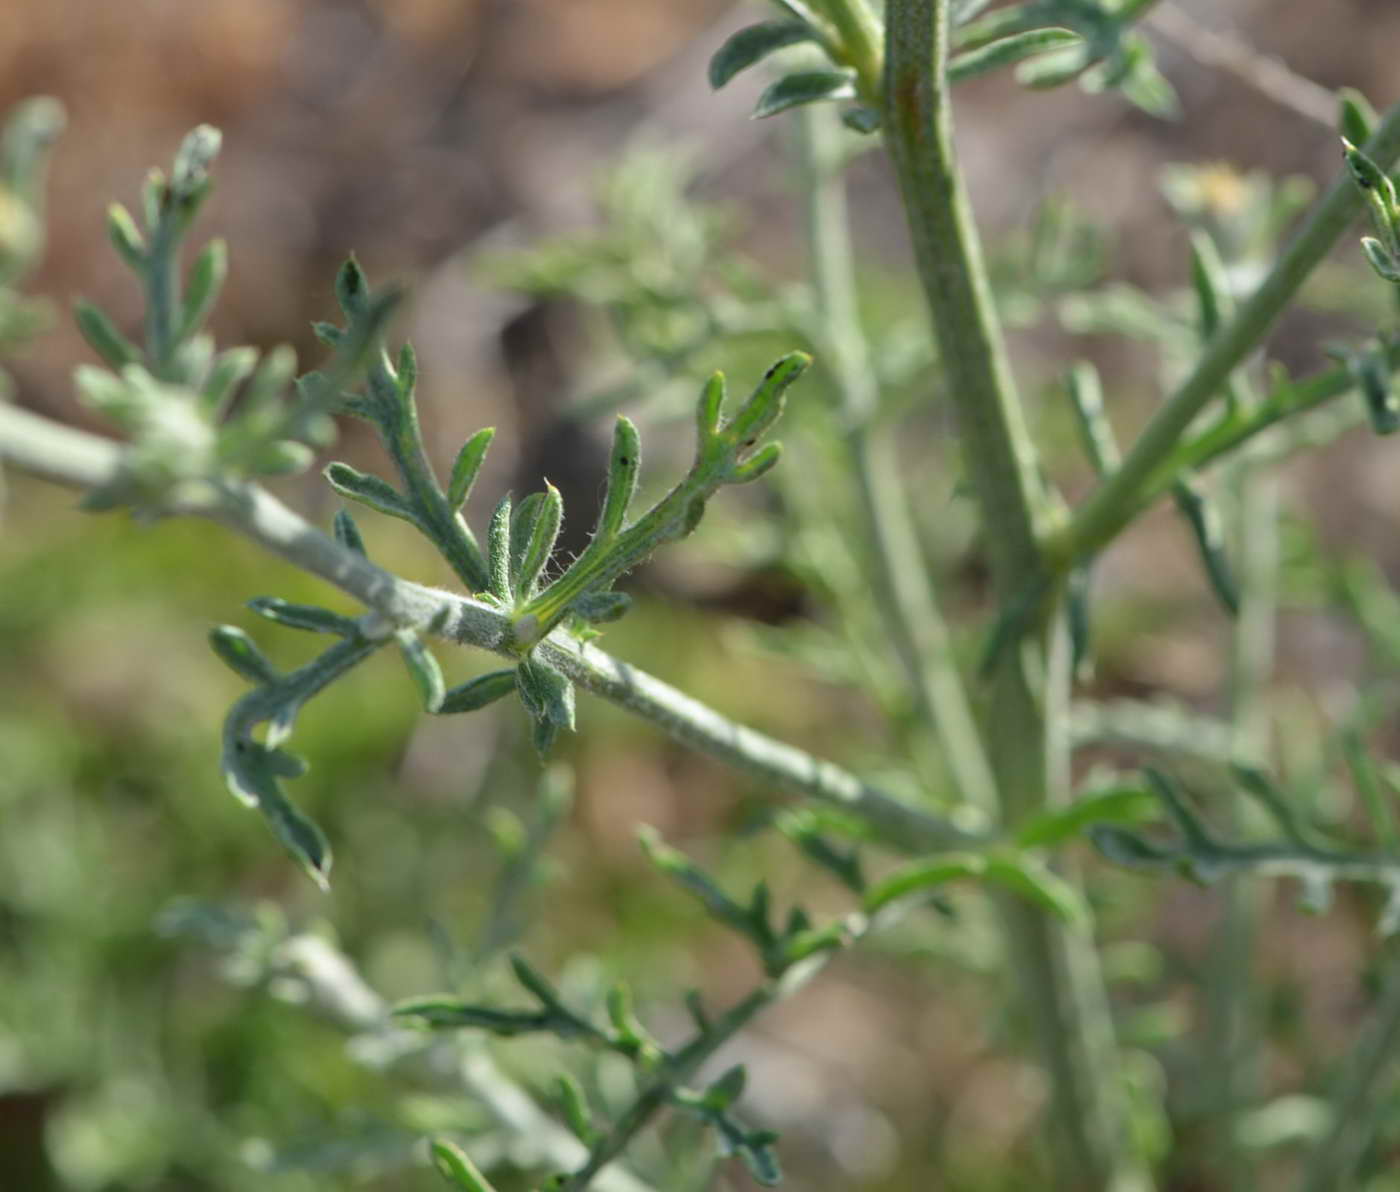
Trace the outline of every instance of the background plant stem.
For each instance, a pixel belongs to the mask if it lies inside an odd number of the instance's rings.
[[[1247,1192],[1256,1185],[1254,1159],[1240,1148],[1236,1135],[1240,1113],[1257,1097],[1258,1078],[1255,1033],[1252,1028],[1253,944],[1264,892],[1259,884],[1237,879],[1225,884],[1221,892],[1221,917],[1215,931],[1207,980],[1207,1027],[1202,1069],[1211,1075],[1202,1083],[1209,1091],[1211,1130],[1232,1190]],[[1267,769],[1270,751],[1270,721],[1266,694],[1273,667],[1278,590],[1278,485],[1276,477],[1245,455],[1232,471],[1239,611],[1233,627],[1231,669],[1231,758]],[[1235,789],[1225,797],[1224,813],[1232,836],[1246,830],[1253,815],[1246,799]]]
[[[1124,458],[1120,467],[1093,491],[1076,512],[1065,534],[1052,553],[1065,563],[1093,555],[1119,533],[1138,512],[1140,493],[1153,488],[1160,466],[1171,458],[1189,427],[1244,359],[1259,347],[1272,324],[1355,217],[1361,206],[1360,191],[1345,168],[1317,205],[1264,281],[1207,347],[1192,372],[1146,426]],[[1383,168],[1388,168],[1400,153],[1400,105],[1391,108],[1364,151]]]
[[[919,274],[930,308],[940,359],[958,415],[967,478],[977,495],[997,594],[1004,609],[1044,584],[1046,573],[1039,540],[1053,514],[1010,371],[952,141],[952,123],[945,73],[948,48],[947,0],[890,0],[887,15],[884,133],[900,184]],[[1124,1115],[1111,1024],[1092,940],[1005,898],[1000,903],[1008,950],[1051,1082],[1057,1185],[1067,1189],[1143,1188],[1151,1185],[1145,1169],[1126,1149]],[[1050,586],[1028,633],[998,655],[985,714],[984,743],[995,769],[1004,823],[1013,824],[1067,797],[1069,659],[1058,612],[1059,592]]]
[[[813,104],[802,111],[803,157],[809,248],[822,356],[838,391],[847,455],[859,494],[863,537],[870,545],[885,628],[893,643],[920,716],[936,735],[959,796],[992,817],[996,810],[995,778],[982,747],[977,723],[953,654],[953,642],[913,525],[889,427],[876,421],[879,395],[869,348],[856,308],[857,287],[852,257],[838,127],[830,110]]]
[[[1400,963],[1392,945],[1389,956],[1386,986],[1371,1020],[1347,1058],[1330,1100],[1332,1123],[1328,1135],[1311,1154],[1302,1185],[1302,1192],[1342,1192],[1358,1186],[1356,1176],[1359,1164],[1390,1104],[1378,1087],[1382,1074],[1390,1068],[1400,1043]]]

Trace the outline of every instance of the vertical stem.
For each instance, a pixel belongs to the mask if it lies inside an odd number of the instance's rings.
[[[169,369],[175,346],[175,333],[180,293],[177,253],[179,237],[172,230],[170,218],[166,217],[154,228],[145,267],[146,301],[144,326],[148,356],[152,373],[161,380],[170,380]]]
[[[923,722],[936,733],[958,795],[992,817],[996,810],[996,783],[982,746],[975,717],[954,658],[951,636],[925,563],[899,475],[896,455],[889,431],[874,420],[879,396],[868,345],[855,306],[856,283],[852,259],[844,182],[837,159],[841,147],[831,112],[815,105],[805,108],[802,122],[809,243],[816,305],[821,324],[822,355],[835,381],[846,431],[845,444],[859,491],[864,523],[861,529],[873,556],[883,618]]]
[[[881,57],[881,31],[879,23],[866,0],[811,0],[811,6],[827,17],[835,32],[840,50],[846,61],[857,73],[858,86],[863,98],[873,101],[878,94],[882,66]]]
[[[967,474],[979,501],[997,595],[1004,608],[1042,587],[1048,594],[1027,634],[1001,653],[992,677],[985,719],[984,745],[993,763],[1004,821],[1013,824],[1067,796],[1069,662],[1056,585],[1047,584],[1041,541],[1054,517],[1012,378],[963,184],[955,160],[945,71],[948,49],[948,0],[888,0],[884,129],[902,193],[917,265],[928,302],[940,357],[958,415]],[[1111,1024],[1093,941],[1021,902],[1001,901],[1008,957],[1014,963],[1051,1083],[1057,1187],[1086,1191],[1149,1187],[1149,1177],[1128,1150]]]
[[[1233,633],[1231,691],[1231,757],[1252,765],[1263,765],[1268,759],[1270,726],[1266,696],[1274,659],[1278,555],[1278,485],[1276,479],[1246,457],[1234,471],[1240,606]],[[1240,1110],[1254,1098],[1257,1075],[1253,1065],[1254,1043],[1249,1026],[1253,942],[1261,899],[1259,884],[1238,879],[1229,881],[1223,889],[1221,921],[1216,929],[1208,978],[1205,1071],[1210,1074],[1204,1085],[1212,1091],[1209,1109],[1217,1153],[1222,1157],[1231,1188],[1244,1192],[1255,1186],[1254,1164],[1237,1146],[1234,1135]],[[1236,828],[1249,815],[1249,808],[1237,795],[1227,813]]]
[[[1303,1192],[1343,1192],[1356,1186],[1356,1171],[1388,1104],[1377,1088],[1381,1075],[1393,1064],[1400,1041],[1400,965],[1392,952],[1386,986],[1373,1017],[1346,1061],[1331,1098],[1332,1124],[1329,1133],[1310,1158],[1301,1187]]]

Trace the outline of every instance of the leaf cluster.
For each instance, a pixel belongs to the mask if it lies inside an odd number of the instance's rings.
[[[244,478],[303,471],[335,434],[321,392],[327,376],[346,380],[361,364],[398,301],[395,293],[362,310],[326,370],[297,380],[295,397],[286,399],[295,374],[295,353],[283,345],[264,354],[245,346],[217,350],[213,337],[203,330],[228,274],[228,252],[222,239],[206,243],[185,273],[180,270],[180,251],[212,186],[209,170],[220,148],[221,133],[206,124],[190,132],[177,151],[170,174],[153,169],[142,188],[142,227],[125,207],[113,203],[106,219],[110,242],[143,291],[145,312],[140,343],[126,336],[98,306],[80,298],[73,311],[83,336],[108,367],[81,366],[74,375],[84,402],[117,423],[133,441],[122,475],[88,494],[84,506],[95,511],[123,506],[155,516],[175,500],[210,503],[227,498],[227,485]]]
[[[1179,108],[1174,91],[1155,65],[1149,44],[1131,28],[1149,5],[1141,0],[1123,4],[1093,0],[1028,0],[982,16],[985,0],[953,6],[953,54],[947,63],[948,82],[956,84],[1014,64],[1017,83],[1032,89],[1049,89],[1076,81],[1090,94],[1117,89],[1132,103],[1155,116],[1175,116]],[[739,74],[788,47],[807,44],[816,47],[827,61],[820,69],[798,69],[783,74],[761,93],[752,115],[760,119],[811,103],[856,101],[842,110],[840,119],[855,132],[875,133],[882,123],[878,59],[872,62],[865,32],[837,19],[850,5],[775,0],[787,17],[748,26],[733,34],[711,59],[708,79],[715,90],[723,87]]]

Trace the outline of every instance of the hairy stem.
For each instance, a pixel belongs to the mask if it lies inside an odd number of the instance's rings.
[[[423,440],[415,401],[395,402],[388,404],[396,413],[391,427],[380,426],[382,440],[396,466],[401,480],[414,508],[425,517],[424,529],[457,575],[471,592],[484,590],[490,583],[484,558],[472,532],[459,512],[451,508],[429,460]],[[376,355],[370,370],[370,388],[391,393],[398,380],[382,352]]]
[[[1011,374],[953,144],[946,70],[948,39],[948,0],[889,0],[883,125],[901,189],[920,279],[927,297],[943,370],[956,407],[968,477],[980,504],[995,586],[1004,608],[1042,589],[1047,593],[1021,640],[1000,651],[991,681],[983,744],[994,763],[1003,820],[1012,825],[1068,796],[1068,650],[1056,616],[1060,595],[1047,579],[1040,541],[1054,517]],[[1008,955],[1014,964],[1053,1088],[1053,1131],[1059,1185],[1083,1190],[1146,1187],[1149,1179],[1125,1148],[1123,1107],[1112,1074],[1118,1071],[1106,1001],[1092,942],[1026,905],[1006,899],[1000,901]]]
[[[550,661],[580,686],[624,707],[682,741],[739,770],[770,781],[787,791],[836,805],[868,822],[889,845],[902,851],[925,851],[980,843],[981,839],[939,816],[896,799],[840,767],[732,721],[663,682],[561,632],[539,645]],[[399,579],[328,537],[257,485],[197,482],[170,493],[164,510],[172,515],[201,516],[235,530],[302,569],[320,576],[393,624],[510,656],[511,623],[498,609],[472,598]],[[83,487],[99,486],[119,475],[124,465],[125,450],[120,444],[50,421],[10,405],[0,404],[0,458],[56,482]]]

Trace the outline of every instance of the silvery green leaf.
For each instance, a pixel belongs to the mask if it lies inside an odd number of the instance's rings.
[[[552,554],[562,525],[562,498],[557,488],[548,483],[544,494],[534,494],[539,500],[531,520],[530,532],[519,560],[514,566],[513,587],[516,598],[527,600],[533,595],[539,578]]]
[[[329,844],[319,827],[296,808],[280,789],[278,777],[297,777],[305,769],[295,759],[279,750],[272,750],[248,738],[236,738],[226,742],[222,762],[225,781],[231,792],[243,802],[260,810],[277,836],[321,888],[326,890],[333,857]]]
[[[441,708],[445,695],[445,685],[441,670],[435,657],[413,630],[400,630],[395,637],[411,676],[418,688],[425,709],[430,713],[437,713]]]
[[[572,1132],[587,1146],[592,1146],[601,1135],[592,1122],[592,1117],[583,1088],[572,1075],[565,1073],[557,1077],[555,1083],[556,1097],[561,1113]]]
[[[1172,495],[1177,506],[1189,525],[1212,590],[1230,616],[1239,616],[1239,591],[1226,549],[1223,521],[1217,508],[1192,480],[1184,476],[1172,486]]]
[[[341,510],[336,513],[333,523],[333,535],[337,543],[363,557],[367,557],[367,553],[363,538],[352,516],[346,510]]]
[[[315,462],[315,452],[305,444],[289,440],[279,440],[255,446],[241,453],[241,459],[236,460],[240,470],[250,475],[267,476],[290,475],[304,471]]]
[[[626,416],[619,416],[615,424],[607,478],[607,488],[594,536],[603,540],[612,538],[622,531],[628,509],[636,491],[640,467],[640,438],[635,426]]]
[[[882,116],[878,108],[862,105],[843,109],[840,117],[843,124],[853,131],[863,135],[869,135],[878,131],[882,126]]]
[[[109,240],[127,265],[138,271],[144,269],[146,262],[146,247],[145,242],[130,213],[122,204],[113,202],[108,209],[107,227]]]
[[[253,372],[258,360],[257,349],[244,346],[224,350],[215,357],[210,370],[200,389],[201,402],[212,418],[218,418],[224,413],[238,386]]]
[[[74,303],[74,318],[84,338],[97,354],[116,370],[142,360],[142,353],[135,345],[120,333],[104,313],[91,302],[80,298]]]
[[[929,860],[910,863],[902,866],[867,890],[862,901],[863,910],[868,915],[872,915],[898,899],[943,885],[951,881],[983,875],[986,867],[985,858],[979,854],[951,853]]]
[[[1338,121],[1339,131],[1345,139],[1358,146],[1367,144],[1379,119],[1377,112],[1364,95],[1353,88],[1344,87],[1338,90],[1339,116]]]
[[[1068,881],[1036,859],[1025,855],[994,854],[988,857],[984,875],[985,880],[998,884],[1027,900],[1040,906],[1068,924],[1081,929],[1087,928],[1091,921],[1091,914],[1083,895]]]
[[[1174,864],[1177,857],[1176,851],[1153,843],[1135,833],[1111,826],[1101,825],[1091,829],[1090,837],[1094,845],[1105,858],[1117,864],[1133,868],[1157,868]]]
[[[484,428],[473,435],[463,446],[457,456],[453,466],[447,492],[447,504],[454,511],[460,509],[467,501],[495,432],[494,428]]]
[[[218,297],[227,275],[228,265],[227,245],[222,239],[216,239],[209,242],[196,258],[189,271],[186,290],[181,306],[181,317],[176,339],[185,340],[202,326]]]
[[[747,1073],[743,1064],[732,1066],[706,1088],[703,1095],[704,1102],[711,1108],[718,1110],[725,1110],[742,1096],[747,1081]]]
[[[752,114],[753,119],[766,118],[794,107],[815,102],[856,98],[856,93],[852,72],[844,70],[817,70],[790,74],[770,85],[761,95]]]
[[[507,493],[499,501],[493,513],[488,529],[487,542],[487,563],[490,580],[489,585],[490,592],[502,606],[508,606],[512,599],[511,564],[511,542],[512,502],[511,494]]]
[[[368,300],[368,287],[363,273],[357,261],[352,255],[342,264],[335,281],[335,292],[338,303],[347,317],[351,319],[365,312]]]
[[[619,619],[627,612],[632,603],[631,597],[624,593],[612,591],[587,593],[572,604],[570,611],[585,621],[594,624],[610,623]]]
[[[396,362],[395,372],[398,386],[402,395],[407,398],[411,398],[416,388],[418,374],[416,353],[411,344],[405,340],[401,347]]]
[[[320,607],[293,603],[277,597],[265,596],[251,599],[247,606],[260,615],[285,626],[314,632],[335,634],[346,637],[358,636],[359,631],[357,623],[352,619]]]
[[[958,54],[948,62],[947,76],[950,83],[960,82],[1051,50],[1061,50],[1081,44],[1083,39],[1071,29],[1051,27],[1029,30],[987,43],[976,49]]]
[[[262,653],[248,635],[236,626],[222,625],[211,629],[209,636],[210,645],[222,661],[237,673],[252,682],[260,684],[274,684],[280,677],[280,673]]]
[[[573,684],[557,669],[537,656],[530,656],[521,661],[515,671],[516,686],[522,701],[534,724],[536,749],[542,756],[549,752],[559,731],[574,729],[575,706]]]
[[[768,21],[746,27],[734,33],[712,57],[709,64],[708,75],[710,86],[715,90],[721,89],[736,75],[776,51],[791,45],[816,39],[811,26],[799,21]]]
[[[443,715],[475,711],[498,700],[516,688],[515,668],[507,668],[482,675],[447,691],[437,711]]]
[[[177,201],[185,201],[202,198],[207,182],[208,171],[220,149],[222,136],[218,129],[208,124],[202,124],[197,126],[186,135],[175,155],[169,188]]]
[[[1380,241],[1372,237],[1366,236],[1361,238],[1361,246],[1366,257],[1375,272],[1384,280],[1393,284],[1400,283],[1400,270],[1395,259]]]
[[[326,479],[336,491],[375,510],[416,524],[416,515],[403,496],[388,482],[374,475],[362,472],[347,464],[337,461],[328,465],[324,472]]]

